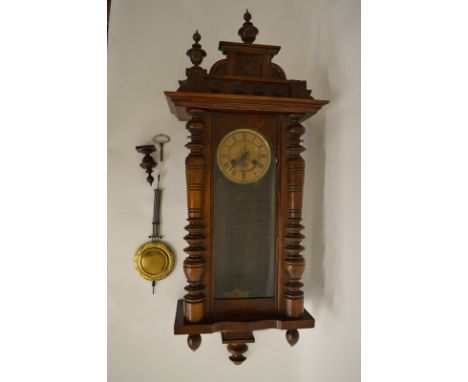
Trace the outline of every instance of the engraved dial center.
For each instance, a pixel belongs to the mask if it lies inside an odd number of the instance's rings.
[[[268,170],[271,159],[271,152],[269,144],[264,137],[254,130],[246,129],[237,129],[226,135],[219,144],[217,156],[218,161],[218,165],[222,173],[230,180],[236,183],[247,184],[255,182],[261,179]]]
[[[245,141],[238,145],[234,145],[229,152],[228,155],[232,167],[240,171],[249,171],[253,169],[257,165],[258,161],[258,150],[256,146],[251,142]]]

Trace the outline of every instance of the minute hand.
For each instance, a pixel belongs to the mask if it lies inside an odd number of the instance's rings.
[[[249,154],[249,152],[248,151],[244,151],[241,155],[239,159],[239,160],[241,163],[245,162],[245,161],[247,158]]]
[[[238,158],[234,159],[231,160],[231,163],[232,167],[236,167],[236,164],[245,162],[246,159],[248,155],[248,152],[243,152]]]

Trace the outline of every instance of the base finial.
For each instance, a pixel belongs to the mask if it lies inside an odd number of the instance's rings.
[[[298,342],[299,338],[299,333],[297,329],[288,329],[286,333],[286,338],[291,347],[292,346],[293,346]]]
[[[228,344],[227,348],[230,353],[232,354],[229,358],[234,364],[239,365],[243,363],[246,359],[246,357],[242,354],[244,353],[248,350],[248,346],[245,344]]]
[[[199,347],[201,343],[201,336],[198,334],[190,334],[187,339],[187,343],[189,347],[192,351],[196,351]]]

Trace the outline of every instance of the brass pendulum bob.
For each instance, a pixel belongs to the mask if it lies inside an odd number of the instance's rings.
[[[161,241],[162,237],[160,233],[160,215],[161,195],[162,191],[159,187],[160,176],[158,174],[158,180],[157,187],[154,191],[153,222],[152,223],[152,233],[149,237],[151,240],[145,243],[139,247],[134,257],[134,265],[137,271],[143,278],[152,282],[153,295],[155,289],[156,281],[160,280],[168,276],[173,270],[175,259],[173,252],[165,242]]]

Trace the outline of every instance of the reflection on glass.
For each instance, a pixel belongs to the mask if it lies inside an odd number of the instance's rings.
[[[237,184],[230,181],[220,172],[219,168],[215,165],[214,178],[214,197],[213,201],[214,231],[214,272],[215,298],[241,298],[274,297],[275,263],[275,241],[276,173],[275,166],[271,165],[266,175],[257,182],[250,184]]]

